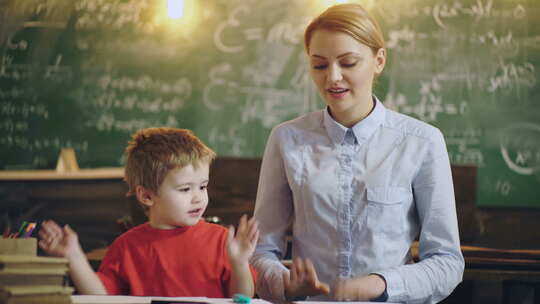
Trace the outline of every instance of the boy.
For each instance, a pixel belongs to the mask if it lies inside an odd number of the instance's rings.
[[[135,195],[144,208],[149,219],[147,223],[135,227],[118,237],[109,248],[97,274],[92,270],[78,241],[77,234],[68,226],[61,227],[51,221],[44,222],[39,233],[39,246],[49,254],[68,258],[71,278],[80,294],[126,294],[140,296],[204,296],[214,298],[231,297],[236,293],[254,296],[254,276],[248,262],[255,248],[258,237],[257,224],[253,218],[248,221],[245,214],[240,220],[236,234],[232,225],[228,230],[218,225],[206,223],[201,218],[208,204],[207,188],[209,180],[209,167],[216,154],[205,145],[189,130],[169,128],[147,128],[134,134],[126,149],[127,159],[125,170],[125,179],[129,187],[128,195]]]

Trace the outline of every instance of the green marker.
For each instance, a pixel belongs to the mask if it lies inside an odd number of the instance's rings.
[[[233,298],[234,303],[247,304],[249,304],[251,300],[251,298],[245,295],[241,294],[235,294]]]

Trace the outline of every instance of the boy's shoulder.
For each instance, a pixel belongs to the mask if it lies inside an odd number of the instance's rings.
[[[119,243],[126,242],[130,242],[134,241],[138,243],[147,239],[154,240],[160,235],[168,235],[175,232],[171,230],[161,230],[152,228],[148,222],[133,227],[116,238],[115,242]],[[186,229],[180,228],[174,230],[179,233],[177,234],[190,235],[197,234],[214,235],[218,236],[224,234],[226,237],[228,229],[218,224],[210,223],[200,220],[197,224]]]
[[[226,234],[228,230],[228,229],[221,225],[213,223],[209,223],[203,220],[202,220],[194,226],[195,230],[205,233]]]
[[[147,221],[146,223],[140,224],[134,227],[133,227],[119,235],[114,241],[114,242],[118,243],[127,241],[131,239],[136,239],[140,237],[149,233],[149,229],[150,227]]]

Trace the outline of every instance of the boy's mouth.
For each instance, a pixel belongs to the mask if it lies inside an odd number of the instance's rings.
[[[188,214],[192,216],[196,216],[200,215],[201,211],[202,213],[202,208],[199,208],[195,209],[188,211]]]

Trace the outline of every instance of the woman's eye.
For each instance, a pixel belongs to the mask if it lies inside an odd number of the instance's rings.
[[[208,187],[208,185],[203,185],[205,186],[201,186],[200,189],[202,190],[206,190]]]
[[[183,192],[189,192],[190,190],[190,188],[179,188],[178,191]]]
[[[321,70],[326,68],[328,66],[325,64],[321,64],[323,65],[313,65],[313,69]]]
[[[341,66],[347,68],[354,67],[356,64],[356,62],[352,63],[341,63]]]

